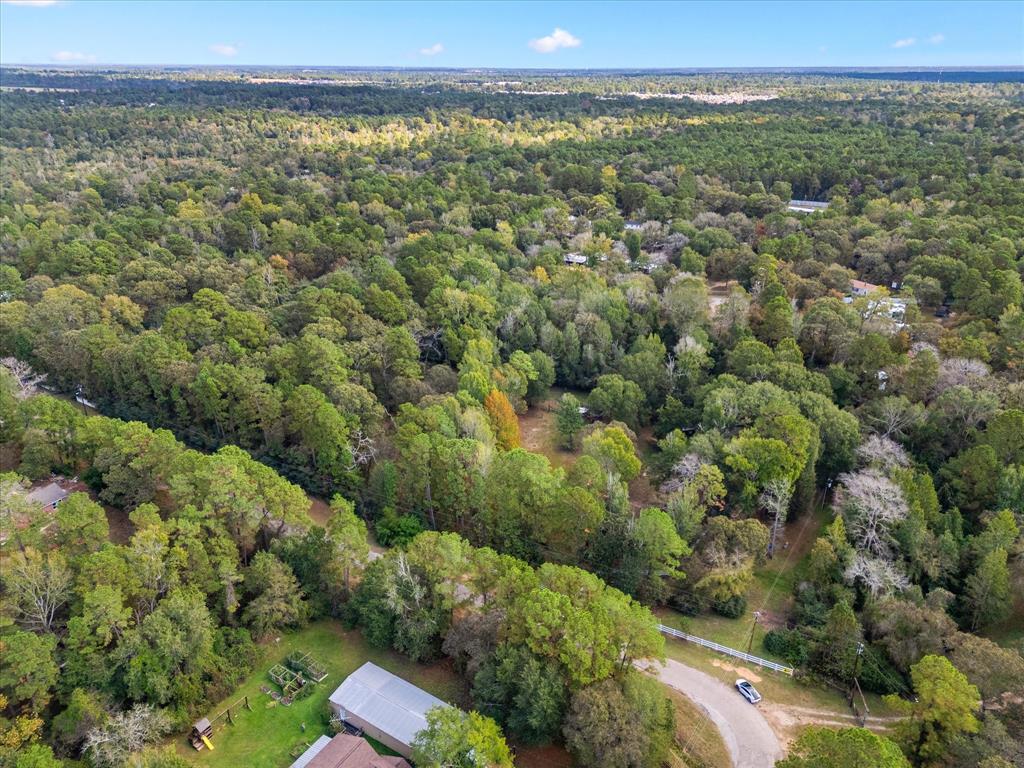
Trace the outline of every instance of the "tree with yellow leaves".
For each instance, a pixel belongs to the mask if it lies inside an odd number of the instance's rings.
[[[500,390],[494,389],[484,398],[484,406],[489,416],[498,446],[501,450],[511,450],[520,446],[520,434],[518,420],[509,400]]]

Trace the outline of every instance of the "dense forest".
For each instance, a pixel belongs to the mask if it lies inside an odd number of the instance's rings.
[[[786,75],[562,78],[550,74],[510,90],[464,74],[376,75],[359,84],[256,82],[267,73],[4,71],[0,134],[0,566],[0,766],[190,766],[165,744],[252,672],[262,640],[328,615],[418,662],[448,658],[469,687],[475,713],[454,747],[450,733],[418,745],[417,765],[512,765],[503,732],[520,744],[563,744],[579,766],[665,766],[677,727],[660,685],[633,664],[665,657],[655,612],[745,617],[755,571],[782,550],[785,526],[826,518],[793,587],[793,607],[765,636],[762,654],[791,663],[806,680],[885,694],[905,714],[889,735],[814,729],[796,743],[785,766],[813,766],[848,749],[883,766],[1024,767],[1024,287],[1024,114],[1020,84],[944,84]],[[522,448],[520,417],[553,408],[560,459]],[[52,477],[76,478],[80,487],[53,511],[32,502],[29,491]],[[310,519],[310,496],[330,501],[327,520]],[[109,509],[130,521],[121,539],[109,528]],[[829,204],[810,213],[792,209],[791,199]],[[723,104],[672,95],[727,94]]]

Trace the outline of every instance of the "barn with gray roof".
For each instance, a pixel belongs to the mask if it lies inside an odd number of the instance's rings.
[[[345,679],[329,698],[331,709],[342,720],[361,729],[365,733],[406,757],[410,756],[412,743],[417,733],[426,727],[426,712],[436,707],[449,707],[445,702],[368,661]]]

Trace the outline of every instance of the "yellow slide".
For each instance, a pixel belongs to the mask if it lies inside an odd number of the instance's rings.
[[[208,738],[205,735],[200,737],[205,746],[212,751],[214,750],[214,746]]]

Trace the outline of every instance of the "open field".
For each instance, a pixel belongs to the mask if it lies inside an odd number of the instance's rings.
[[[561,447],[556,424],[556,410],[560,397],[569,390],[553,386],[544,400],[531,407],[519,417],[521,444],[524,449],[543,455],[556,467],[568,468],[580,455],[580,448],[570,451]],[[650,480],[646,466],[639,476],[628,485],[631,505],[635,511],[657,503],[657,493]],[[645,463],[655,448],[656,443],[651,426],[637,432],[635,445],[638,454]],[[582,403],[586,403],[587,392],[571,391]]]
[[[462,707],[469,703],[465,685],[446,661],[427,665],[414,663],[395,653],[371,648],[357,631],[346,631],[336,620],[323,620],[264,645],[262,656],[255,670],[228,699],[212,707],[208,715],[211,719],[243,696],[248,696],[253,712],[240,707],[234,714],[235,725],[227,725],[224,719],[215,724],[214,750],[194,751],[182,733],[175,740],[177,751],[198,766],[220,767],[283,768],[291,763],[290,752],[298,745],[313,741],[320,735],[328,732],[327,698],[345,677],[367,661],[371,661],[448,702]],[[295,650],[309,652],[328,669],[328,677],[307,697],[285,708],[260,691],[260,685],[274,686],[267,676],[268,669]]]
[[[553,466],[566,467],[572,464],[579,455],[579,451],[568,451],[560,447],[556,424],[556,410],[560,397],[568,390],[554,387],[549,390],[547,397],[519,416],[519,421],[521,444],[524,449],[544,455]],[[573,392],[581,401],[585,401],[585,393]]]

